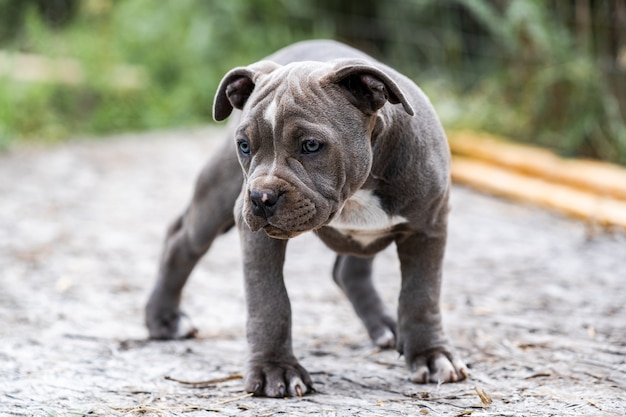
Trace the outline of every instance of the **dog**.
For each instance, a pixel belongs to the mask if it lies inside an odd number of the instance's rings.
[[[247,338],[250,351],[244,381],[246,392],[269,397],[301,396],[313,390],[312,379],[293,354],[291,339],[291,312],[282,272],[287,240],[304,232],[312,232],[338,254],[331,275],[346,295],[374,343],[382,348],[395,348],[405,357],[411,381],[418,383],[460,381],[468,376],[467,367],[451,348],[442,328],[439,301],[446,236],[450,182],[450,154],[445,133],[428,98],[411,80],[362,52],[335,41],[321,40],[293,44],[258,62],[229,71],[220,82],[214,101],[213,115],[216,122],[231,118],[228,140],[200,173],[190,205],[168,230],[155,287],[146,306],[146,321],[151,339],[173,339],[192,336],[196,330],[187,326],[179,306],[182,290],[191,271],[217,236],[236,225],[241,238],[247,309]],[[371,272],[374,255],[392,243],[396,245],[401,267],[401,288],[396,322],[373,287]]]

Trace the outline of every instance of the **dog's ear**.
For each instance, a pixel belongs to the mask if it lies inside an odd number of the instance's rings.
[[[262,61],[246,67],[237,67],[230,71],[224,76],[219,85],[214,99],[213,108],[213,116],[216,121],[221,121],[226,119],[231,113],[233,108],[242,109],[253,91],[260,75],[268,74],[280,66],[272,61]]]
[[[406,112],[413,117],[414,110],[397,84],[383,71],[365,61],[351,61],[349,62],[339,63],[331,73],[327,75],[322,82],[333,83],[341,87],[349,101],[358,108],[368,114],[372,114],[381,108],[387,101],[393,104],[401,104]]]

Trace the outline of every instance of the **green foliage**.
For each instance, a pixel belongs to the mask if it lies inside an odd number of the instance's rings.
[[[567,29],[545,6],[545,2],[537,0],[511,0],[501,13],[484,1],[466,0],[466,4],[497,42],[496,47],[504,56],[504,61],[489,72],[489,77],[469,91],[467,112],[454,120],[454,124],[488,130],[522,140],[549,146],[569,156],[589,156],[626,164],[626,128],[615,91],[611,91],[610,83],[599,67],[599,60],[584,39],[576,39],[576,33]]]
[[[618,56],[600,55],[590,40],[593,21],[580,28],[580,22],[568,20],[569,13],[558,14],[549,2],[541,0],[510,0],[502,3],[482,0],[456,0],[455,4],[463,8],[462,18],[472,17],[470,24],[455,21],[450,9],[446,9],[447,19],[440,18],[442,11],[435,1],[420,1],[419,15],[445,24],[434,32],[440,36],[431,41],[425,36],[415,43],[412,52],[419,54],[424,64],[404,69],[421,81],[438,108],[446,126],[485,130],[519,140],[548,146],[565,155],[591,157],[626,164],[626,137],[624,84],[614,83],[601,64],[611,63],[610,71],[618,81],[626,79],[625,67],[616,63]],[[395,48],[406,56],[399,61],[406,63],[411,50],[397,38]],[[571,12],[576,4],[561,1],[552,4]],[[609,37],[602,39],[602,33],[595,33],[594,40],[608,44],[616,40]],[[626,40],[626,27],[617,28]],[[622,45],[622,54],[626,53],[626,45]],[[416,8],[404,13],[416,13]],[[600,16],[594,16],[603,25]]]

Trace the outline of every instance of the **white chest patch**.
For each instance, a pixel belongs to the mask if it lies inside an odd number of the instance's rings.
[[[359,190],[349,199],[344,204],[344,205],[328,225],[343,234],[349,236],[356,241],[365,246],[373,242],[390,230],[394,226],[408,221],[403,216],[390,215],[383,210],[379,200],[371,191],[363,190]]]
[[[276,123],[277,103],[275,99],[268,105],[263,114],[263,117],[271,126],[274,130]]]

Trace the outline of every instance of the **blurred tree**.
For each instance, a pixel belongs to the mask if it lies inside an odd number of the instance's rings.
[[[78,0],[0,0],[0,42],[6,41],[12,37],[16,36],[23,27],[26,13],[30,9],[34,9],[38,11],[46,23],[53,27],[57,27],[67,23],[75,16],[78,10]]]

